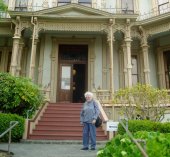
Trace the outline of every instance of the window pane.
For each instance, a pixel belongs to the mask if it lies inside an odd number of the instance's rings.
[[[122,0],[122,9],[126,9],[125,8],[128,10],[134,10],[133,4],[133,0]]]
[[[138,76],[136,75],[132,75],[132,85],[136,85],[138,82]]]
[[[61,89],[68,90],[70,90],[71,83],[70,79],[71,81],[71,67],[69,66],[62,66],[61,82]]]
[[[137,60],[134,56],[132,59],[132,74],[137,74]]]
[[[15,7],[26,7],[27,5],[27,0],[16,0]]]
[[[138,56],[134,55],[132,56],[131,56],[132,70],[132,85],[136,85],[137,84],[139,80],[138,79],[138,64],[137,57]]]
[[[70,3],[72,1],[70,0],[58,0],[59,3]]]
[[[79,3],[91,3],[91,0],[79,0]]]

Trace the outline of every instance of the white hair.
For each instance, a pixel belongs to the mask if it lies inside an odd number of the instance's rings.
[[[83,95],[86,97],[88,96],[93,97],[93,93],[88,91]]]

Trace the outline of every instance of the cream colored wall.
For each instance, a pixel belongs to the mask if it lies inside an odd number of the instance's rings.
[[[150,12],[152,8],[152,1],[151,0],[147,1],[149,0],[138,0],[139,6],[139,12],[140,14],[144,14]]]
[[[52,44],[52,40],[50,35],[46,35],[45,37],[45,41],[44,54],[44,59],[43,63],[44,61],[43,68],[43,72],[42,85],[44,86],[48,85],[51,81],[51,58]]]
[[[102,41],[101,36],[97,36],[95,42],[95,73],[94,78],[95,86],[96,88],[100,87],[101,88],[103,87],[102,82]]]
[[[106,8],[116,8],[116,0],[106,0]]]

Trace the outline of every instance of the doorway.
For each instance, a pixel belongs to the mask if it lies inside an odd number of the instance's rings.
[[[165,78],[166,88],[169,89],[170,89],[170,51],[165,51],[164,54],[164,64],[165,74]]]
[[[58,95],[57,97],[59,102],[67,102],[80,103],[84,102],[84,94],[87,88],[87,70],[88,50],[88,45],[68,45],[63,44],[59,45],[59,67],[58,90]]]

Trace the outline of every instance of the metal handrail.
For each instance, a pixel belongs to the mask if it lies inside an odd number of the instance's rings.
[[[138,142],[141,141],[138,139],[134,139],[132,133],[129,131],[127,126],[125,126],[121,119],[119,121],[121,125],[122,125],[126,132],[129,136],[133,142],[134,142],[141,152],[143,156],[144,157],[148,157],[147,153],[145,151],[142,147]],[[145,140],[141,140],[142,141],[140,142],[146,143]]]
[[[10,121],[10,125],[8,129],[1,134],[0,133],[0,138],[4,136],[5,134],[9,132],[9,136],[8,145],[8,153],[10,153],[10,149],[11,139],[11,130],[20,122],[16,121]]]

